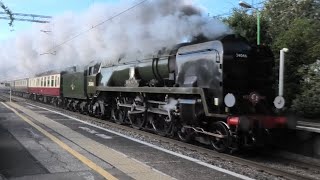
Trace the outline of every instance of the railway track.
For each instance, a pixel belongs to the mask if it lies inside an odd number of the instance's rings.
[[[263,163],[251,160],[245,159],[235,155],[225,154],[219,153],[213,150],[203,147],[195,145],[182,142],[177,140],[164,137],[148,132],[139,130],[126,126],[121,125],[108,121],[102,120],[75,112],[70,111],[49,105],[38,102],[32,101],[19,97],[13,97],[11,101],[19,103],[23,101],[32,104],[40,106],[56,111],[60,112],[63,114],[68,114],[72,116],[96,125],[102,127],[114,130],[115,129],[122,131],[127,131],[136,134],[150,140],[150,144],[154,140],[162,143],[169,147],[173,147],[177,149],[184,149],[188,151],[193,153],[197,159],[201,159],[201,157],[206,157],[214,159],[218,159],[222,161],[226,161],[242,166],[253,168],[257,171],[267,173],[279,178],[289,179],[310,180],[316,178],[298,173],[272,167]],[[293,165],[302,169],[306,169],[316,171],[320,171],[320,164],[300,160],[296,160],[292,158],[284,158],[280,156],[269,153],[270,157],[279,158],[283,158],[283,163],[287,163]],[[9,99],[7,95],[1,94],[0,99],[2,101],[8,101]]]

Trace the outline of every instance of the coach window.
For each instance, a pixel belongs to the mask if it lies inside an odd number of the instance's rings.
[[[56,87],[60,87],[60,76],[58,76],[57,80],[57,84],[58,86]]]
[[[56,74],[55,79],[55,87],[58,87],[58,76]]]
[[[54,87],[54,83],[55,81],[54,76],[51,76],[51,87]]]
[[[50,76],[47,76],[47,87],[50,87]]]

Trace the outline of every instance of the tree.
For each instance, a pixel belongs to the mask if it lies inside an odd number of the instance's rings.
[[[285,89],[284,89],[286,100],[290,106],[292,101],[299,93],[303,93],[303,90],[300,84],[300,82],[304,74],[299,70],[302,66],[311,64],[315,62],[319,58],[320,52],[320,38],[316,29],[320,27],[320,23],[316,23],[309,19],[302,18],[304,19],[296,19],[288,26],[288,30],[281,32],[273,42],[273,47],[274,51],[278,50],[284,47],[289,48],[289,53],[286,54],[285,67]]]
[[[302,93],[298,95],[296,99],[293,102],[292,108],[294,112],[298,113],[298,114],[303,116],[312,118],[316,117],[319,118],[320,116],[320,64],[320,60],[317,60],[316,62],[306,66],[302,67],[299,71],[304,74],[303,79],[301,82],[302,86]]]
[[[269,32],[272,38],[276,39],[281,33],[290,29],[290,26],[295,19],[299,19],[303,18],[308,19],[314,21],[320,21],[320,0],[270,0],[266,1],[263,12],[266,17],[268,18],[269,22]]]

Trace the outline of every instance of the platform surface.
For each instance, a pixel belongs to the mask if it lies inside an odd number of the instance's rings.
[[[26,104],[20,105],[13,103],[1,103],[0,106],[0,173],[0,179],[92,179],[188,179],[250,179],[246,177],[236,174],[222,172],[202,165],[184,158],[171,154],[127,138],[120,135],[109,132],[104,129],[52,112],[42,108]]]

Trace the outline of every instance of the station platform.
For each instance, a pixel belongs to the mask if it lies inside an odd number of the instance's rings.
[[[297,126],[296,129],[299,130],[307,131],[309,132],[320,133],[320,119],[311,121],[308,121],[304,119],[301,119],[301,120],[297,122]]]
[[[148,180],[155,179],[236,179],[251,179],[245,176],[225,170],[221,170],[202,165],[193,161],[168,153],[114,133],[109,132],[103,129],[77,120],[69,117],[56,114],[51,114],[42,109],[35,106],[27,105],[19,105],[15,103],[0,102],[0,179],[13,179],[17,180],[24,179],[87,179],[144,179]]]

